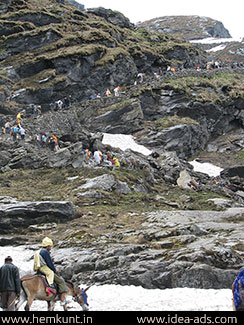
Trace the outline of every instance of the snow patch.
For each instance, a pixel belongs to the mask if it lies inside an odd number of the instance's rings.
[[[125,149],[130,149],[137,152],[141,153],[146,156],[151,154],[152,151],[143,146],[136,143],[133,137],[134,136],[129,135],[119,134],[112,134],[104,133],[102,142],[103,144],[107,144],[111,146],[116,148],[120,148],[123,151],[127,150]]]
[[[206,163],[201,163],[195,160],[194,160],[190,162],[189,163],[194,167],[194,171],[197,172],[201,172],[207,174],[211,177],[216,177],[220,175],[220,173],[223,169],[210,163],[204,162]]]
[[[226,45],[222,44],[223,45],[219,45],[213,48],[206,51],[207,52],[215,52],[223,50],[226,48]]]
[[[196,40],[191,40],[190,43],[209,44],[215,44],[231,42],[241,42],[243,38],[242,37],[238,37],[238,38],[208,38]]]

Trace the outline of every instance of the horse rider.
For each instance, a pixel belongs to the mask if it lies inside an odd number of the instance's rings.
[[[42,240],[42,247],[39,251],[35,253],[34,258],[34,270],[35,272],[39,272],[45,275],[48,283],[51,288],[54,288],[54,282],[56,283],[58,287],[58,291],[60,295],[61,305],[63,305],[67,304],[67,302],[65,298],[68,291],[68,289],[63,278],[57,275],[58,270],[56,269],[54,265],[51,257],[50,252],[53,246],[53,242],[50,238],[46,237]]]
[[[2,300],[2,303],[4,310],[9,311],[15,311],[15,303],[18,298],[20,295],[21,282],[20,279],[18,267],[13,264],[13,259],[9,256],[5,258],[5,263],[0,269],[0,292]]]

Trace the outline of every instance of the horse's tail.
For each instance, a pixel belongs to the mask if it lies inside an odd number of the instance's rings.
[[[27,294],[24,287],[22,283],[22,280],[21,283],[21,290],[19,299],[16,305],[15,304],[15,309],[18,311],[21,306],[27,299]]]
[[[25,296],[27,299],[27,294],[25,289],[23,285],[23,281],[21,279],[21,286],[22,292]]]

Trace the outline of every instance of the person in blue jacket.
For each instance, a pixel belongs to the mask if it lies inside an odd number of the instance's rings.
[[[53,242],[50,238],[46,237],[45,237],[42,242],[42,249],[39,251],[40,265],[37,270],[45,275],[46,275],[47,281],[50,287],[54,287],[54,282],[56,283],[58,287],[58,291],[60,295],[61,304],[64,305],[67,303],[65,297],[66,297],[66,293],[68,289],[63,278],[57,275],[58,271],[54,265],[51,257],[50,252],[53,246]]]

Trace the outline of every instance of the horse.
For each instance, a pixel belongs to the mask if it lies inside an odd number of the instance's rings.
[[[54,294],[52,291],[47,294],[46,287],[42,278],[42,276],[35,274],[27,274],[21,278],[21,286],[22,288],[19,300],[16,304],[15,308],[17,311],[26,300],[27,302],[25,306],[25,311],[29,311],[34,300],[38,300],[47,301],[48,305],[48,311],[53,311],[56,300],[57,301],[60,299],[58,294]],[[86,291],[90,288],[89,287],[84,290],[79,288],[75,289],[73,284],[69,281],[65,281],[68,291],[65,295],[71,295],[74,301],[75,301],[81,306],[83,310],[88,310],[87,297]],[[63,307],[66,312],[68,309],[66,303]]]

